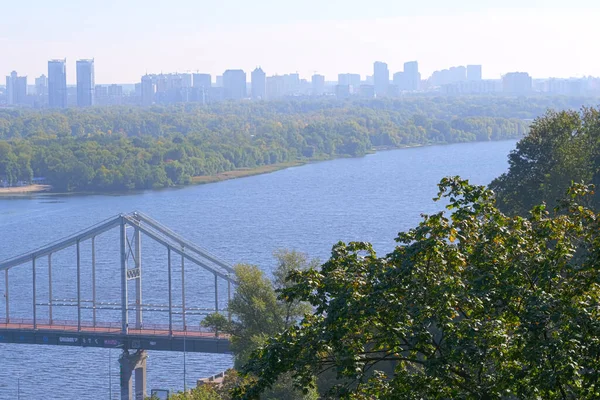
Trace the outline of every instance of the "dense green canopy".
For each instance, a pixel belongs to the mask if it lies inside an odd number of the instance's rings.
[[[361,156],[375,148],[392,148],[406,146],[509,139],[524,136],[529,123],[522,118],[535,114],[542,105],[535,106],[528,112],[517,111],[516,99],[417,99],[337,102],[333,101],[290,101],[261,103],[224,103],[210,106],[188,105],[146,108],[124,107],[104,107],[58,111],[0,110],[0,180],[4,177],[11,183],[31,180],[32,176],[47,178],[56,191],[114,191],[155,188],[189,183],[194,176],[210,175],[241,168],[252,168],[280,163],[346,156]]]
[[[321,267],[292,273],[291,286],[280,292],[287,301],[307,301],[314,307],[314,313],[306,314],[303,320],[274,337],[252,357],[245,370],[257,379],[237,389],[237,398],[253,399],[283,374],[291,373],[301,387],[311,387],[315,375],[334,370],[340,384],[331,395],[356,399],[596,399],[600,397],[600,270],[600,221],[597,214],[581,205],[590,191],[584,186],[575,184],[557,214],[541,206],[534,207],[527,217],[507,217],[494,206],[494,193],[483,187],[473,186],[457,178],[447,178],[440,183],[440,197],[448,201],[451,216],[442,212],[428,216],[415,228],[398,234],[396,250],[379,258],[368,243],[340,243],[334,246],[330,260]]]
[[[506,212],[523,215],[534,205],[544,201],[552,207],[568,188],[572,181],[600,184],[600,112],[594,108],[583,108],[580,112],[568,110],[558,112],[550,111],[543,117],[535,120],[528,135],[517,144],[517,148],[509,156],[510,170],[494,181],[490,186],[497,194],[499,207]],[[593,207],[597,210],[600,205],[598,196],[590,200]]]

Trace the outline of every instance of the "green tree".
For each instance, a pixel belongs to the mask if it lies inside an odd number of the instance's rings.
[[[332,369],[342,383],[332,390],[330,396],[358,399],[454,399],[597,399],[600,395],[600,372],[597,365],[600,354],[600,274],[600,220],[597,214],[579,203],[590,193],[586,186],[574,184],[558,212],[549,212],[544,205],[534,207],[527,217],[508,217],[496,208],[492,191],[456,178],[445,178],[440,184],[440,198],[446,198],[451,215],[442,212],[428,216],[415,228],[399,234],[395,251],[379,258],[369,243],[358,242],[334,245],[331,258],[319,269],[294,272],[289,277],[294,284],[282,290],[280,299],[292,302],[307,301],[316,311],[270,340],[253,355],[244,370],[257,379],[236,389],[236,398],[253,399],[274,384],[280,376],[288,374],[303,388],[313,387],[315,375]],[[392,365],[392,372],[385,372]]]
[[[311,266],[319,265],[317,261],[309,261],[306,255],[295,251],[279,250],[274,253],[277,263],[273,281],[269,280],[258,267],[250,265],[238,265],[234,268],[237,284],[235,293],[229,304],[228,310],[232,316],[232,321],[228,322],[226,318],[220,315],[213,314],[208,316],[202,325],[221,330],[231,335],[231,348],[235,357],[234,366],[238,367],[248,362],[250,354],[273,337],[298,322],[303,315],[311,310],[309,304],[302,302],[286,302],[278,299],[275,289],[284,289],[288,287],[287,276],[293,271],[307,270]],[[315,390],[304,392],[295,388],[291,376],[283,374],[279,379],[275,380],[273,386],[263,394],[262,399],[306,400],[318,398]]]
[[[519,142],[516,149],[509,155],[509,171],[492,182],[490,186],[497,194],[499,208],[508,213],[525,215],[531,207],[544,201],[552,208],[573,182],[600,183],[600,112],[593,108],[583,108],[581,112],[571,111],[550,111],[543,117],[534,122],[528,135]]]

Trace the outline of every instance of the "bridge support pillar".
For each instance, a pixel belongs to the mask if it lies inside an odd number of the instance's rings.
[[[119,359],[120,367],[120,378],[121,400],[143,400],[147,397],[146,386],[146,365],[147,353],[143,350],[139,350],[134,353],[129,353],[129,350],[124,350]],[[135,371],[135,392],[133,392],[133,377]]]

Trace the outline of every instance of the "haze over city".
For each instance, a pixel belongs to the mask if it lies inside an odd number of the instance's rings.
[[[126,3],[110,0],[81,6],[79,2],[66,0],[58,4],[37,0],[26,3],[13,2],[3,5],[3,13],[7,16],[0,27],[0,70],[4,75],[13,70],[31,78],[47,72],[47,59],[66,58],[71,62],[84,58],[94,58],[102,68],[96,68],[96,83],[135,83],[145,73],[200,71],[217,75],[230,68],[239,68],[249,71],[260,65],[268,75],[296,72],[307,78],[317,72],[334,81],[339,73],[348,72],[371,75],[374,60],[385,60],[393,71],[401,69],[404,62],[418,60],[423,77],[453,65],[484,64],[483,78],[496,79],[510,71],[528,71],[534,78],[600,76],[600,55],[592,50],[596,39],[589,31],[600,15],[600,6],[593,0],[581,0],[565,3],[554,0],[540,1],[504,1],[500,6],[491,1],[462,1],[450,7],[441,0],[413,3],[384,0],[371,1],[368,6],[358,0],[305,1],[301,4],[261,0],[250,3],[236,0],[222,2],[204,1],[159,2],[134,0]],[[75,68],[67,68],[67,83],[75,83]]]

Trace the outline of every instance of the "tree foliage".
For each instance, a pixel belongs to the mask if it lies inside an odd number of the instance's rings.
[[[495,140],[521,137],[526,132],[528,123],[508,112],[485,115],[485,111],[457,101],[447,110],[432,99],[411,101],[360,101],[350,102],[304,101],[241,103],[223,103],[209,106],[183,105],[164,107],[140,108],[122,106],[58,111],[0,110],[0,177],[6,177],[9,182],[30,181],[32,176],[47,178],[56,191],[116,191],[157,188],[191,183],[193,177],[210,175],[241,168],[252,168],[286,162],[363,155],[375,148]]]
[[[339,243],[333,248],[331,257],[322,267],[291,273],[291,286],[281,290],[281,299],[290,302],[309,301],[315,312],[305,314],[303,320],[270,339],[252,357],[244,370],[257,379],[237,389],[236,398],[253,400],[284,374],[290,374],[302,389],[314,386],[314,375],[333,370],[342,384],[332,390],[330,396],[358,399],[455,399],[599,399],[600,319],[600,229],[598,215],[581,204],[590,191],[585,185],[574,185],[556,212],[547,210],[544,205],[535,206],[526,217],[508,217],[496,208],[492,191],[456,178],[445,178],[440,184],[440,198],[447,200],[450,215],[444,212],[426,216],[416,228],[398,235],[396,249],[391,253],[379,258],[368,243]]]
[[[299,301],[292,301],[288,302],[278,299],[275,289],[283,289],[289,286],[285,278],[292,271],[297,270],[301,271],[316,266],[318,262],[309,260],[305,254],[294,251],[284,250],[279,250],[274,253],[277,262],[277,266],[273,273],[274,277],[272,282],[257,266],[240,264],[235,267],[236,291],[229,303],[228,310],[231,314],[232,318],[231,322],[219,314],[208,315],[202,325],[230,334],[231,348],[234,355],[234,364],[236,368],[248,362],[250,355],[270,338],[297,323],[304,314],[311,311],[309,305]],[[318,396],[314,390],[304,392],[294,387],[290,374],[285,374],[275,380],[271,388],[263,393],[261,398],[267,400],[307,400],[314,399]]]
[[[518,143],[516,150],[509,155],[509,171],[493,181],[490,186],[497,194],[499,207],[505,212],[523,215],[534,205],[544,201],[551,207],[557,202],[573,181],[600,184],[600,112],[593,108],[584,108],[580,111],[550,111],[543,117],[536,120],[532,125],[529,134]],[[593,199],[593,206],[596,210],[600,204],[597,197]]]

